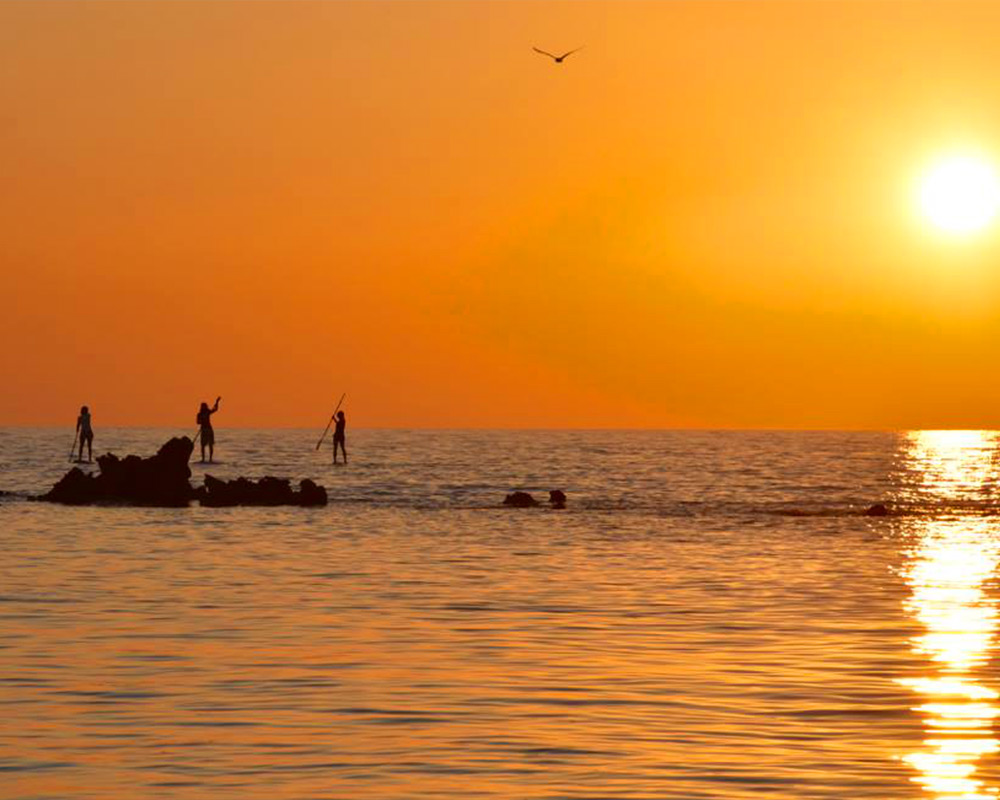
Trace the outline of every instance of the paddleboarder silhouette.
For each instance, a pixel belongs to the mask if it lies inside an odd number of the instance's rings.
[[[205,451],[206,445],[209,449],[209,463],[212,463],[214,456],[214,430],[211,423],[211,416],[218,411],[221,395],[216,400],[213,407],[211,409],[206,402],[202,402],[196,418],[196,421],[200,428],[201,463],[205,463]]]
[[[87,462],[92,462],[92,450],[93,434],[91,416],[88,406],[82,406],[77,420],[76,427],[77,434],[79,438],[79,449],[78,460],[83,462],[83,451],[84,445],[86,442],[88,454]]]
[[[344,411],[339,411],[336,415],[336,424],[333,437],[333,464],[337,463],[338,444],[343,455],[344,464],[347,464],[347,458],[345,444],[345,439],[346,419]]]

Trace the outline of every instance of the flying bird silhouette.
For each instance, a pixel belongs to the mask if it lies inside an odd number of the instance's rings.
[[[556,64],[560,64],[570,55],[584,48],[582,46],[558,56],[533,46],[533,50],[538,53],[550,57]]]

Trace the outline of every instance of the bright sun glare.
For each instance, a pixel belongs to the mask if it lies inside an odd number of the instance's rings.
[[[1000,182],[992,166],[981,158],[966,156],[954,156],[938,162],[924,175],[920,189],[920,204],[923,212],[933,225],[945,231],[955,233],[970,233],[982,229],[992,221],[1000,208]]]

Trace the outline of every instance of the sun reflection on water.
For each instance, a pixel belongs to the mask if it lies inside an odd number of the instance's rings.
[[[913,649],[931,661],[932,673],[924,678],[898,680],[923,701],[913,709],[922,715],[926,735],[922,749],[903,757],[919,774],[914,780],[937,800],[977,800],[996,798],[1000,789],[987,785],[976,773],[979,759],[1000,749],[1000,743],[994,734],[993,721],[1000,712],[997,692],[981,682],[978,672],[989,660],[997,623],[997,605],[990,584],[1000,556],[1000,529],[990,518],[972,517],[922,520],[915,528],[915,545],[905,575],[912,591],[904,606],[926,630],[913,640]],[[994,479],[995,434],[975,431],[929,431],[910,434],[908,458],[918,481],[913,491],[933,496],[945,503],[979,495]]]

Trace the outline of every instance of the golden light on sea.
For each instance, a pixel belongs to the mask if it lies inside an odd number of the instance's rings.
[[[923,518],[914,526],[915,544],[905,576],[911,591],[904,608],[923,626],[924,632],[912,639],[913,650],[928,660],[928,676],[898,680],[921,699],[913,710],[921,715],[926,736],[921,749],[903,757],[919,774],[913,779],[937,800],[981,800],[998,797],[999,788],[990,786],[977,776],[977,761],[1000,748],[994,729],[994,720],[1000,713],[997,690],[984,684],[979,673],[989,660],[997,627],[997,603],[990,584],[1000,558],[1000,529],[990,518]],[[913,466],[919,469],[921,490],[945,503],[976,495],[993,472],[994,434],[971,431],[920,432],[911,435],[909,456]]]

